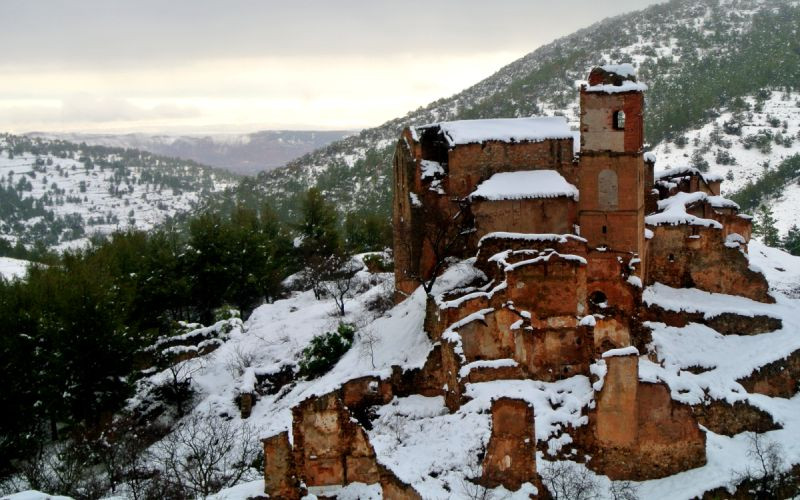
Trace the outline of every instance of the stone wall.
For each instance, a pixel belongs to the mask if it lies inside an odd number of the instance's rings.
[[[605,360],[608,369],[602,390],[597,395],[597,406],[590,418],[595,424],[596,451],[592,455],[589,467],[614,479],[646,480],[663,477],[706,464],[705,435],[700,429],[689,407],[672,401],[668,388],[664,385],[638,381],[638,355],[609,357]]]
[[[721,230],[699,226],[680,225],[676,226],[657,226],[652,228],[655,236],[649,243],[648,253],[649,267],[648,282],[659,282],[675,288],[689,288],[693,287],[710,292],[743,296],[760,302],[773,303],[774,299],[769,294],[769,285],[762,273],[751,270],[748,258],[739,248],[727,247],[724,243]]]
[[[611,153],[582,153],[580,160],[580,177],[578,186],[580,191],[579,216],[581,235],[588,240],[590,248],[605,246],[612,250],[639,253],[643,245],[644,235],[644,215],[645,203],[644,196],[645,164],[641,154]],[[611,181],[615,180],[616,188]]]
[[[611,94],[590,92],[586,92],[584,87],[580,93],[581,121],[581,151],[590,151],[637,152],[641,151],[643,145],[644,131],[643,113],[644,103],[644,95],[639,92],[630,92]],[[625,125],[623,130],[618,129],[613,125],[614,113],[620,111],[625,112]]]
[[[534,430],[534,412],[529,403],[523,400],[508,398],[500,398],[492,402],[492,432],[483,462],[481,484],[491,488],[502,486],[511,491],[519,490],[522,484],[527,483],[536,484],[538,480],[536,469],[536,438]]]
[[[264,450],[264,468],[265,492],[272,497],[290,500],[298,500],[301,496],[300,483],[295,467],[292,449],[287,432],[283,432],[279,434],[263,440]]]
[[[560,139],[535,142],[518,142],[512,143],[497,141],[488,141],[478,144],[469,144],[461,145],[449,150],[447,162],[448,172],[446,190],[450,196],[464,198],[473,192],[479,183],[489,178],[496,173],[546,169],[558,171],[569,183],[577,184],[576,168],[573,164],[573,139]]]
[[[534,234],[544,233],[559,234],[572,233],[574,225],[578,223],[577,212],[577,203],[570,197],[492,201],[477,200],[472,203],[471,208],[474,218],[476,231],[473,235],[476,241],[487,234],[500,231],[506,231],[513,227],[515,232]]]

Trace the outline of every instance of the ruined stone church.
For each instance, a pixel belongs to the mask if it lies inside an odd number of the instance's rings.
[[[294,410],[293,431],[265,439],[266,493],[279,498],[300,498],[302,487],[357,482],[381,485],[385,498],[419,498],[413,487],[402,482],[378,462],[358,416],[369,406],[386,404],[398,395],[443,396],[450,411],[456,411],[468,398],[465,387],[471,383],[499,380],[531,379],[551,382],[582,374],[596,380],[595,366],[602,359],[605,372],[586,415],[588,424],[571,431],[572,446],[588,457],[587,467],[613,479],[641,480],[667,476],[705,464],[705,435],[698,425],[725,427],[730,419],[724,411],[700,410],[674,401],[666,384],[640,381],[638,360],[650,340],[645,321],[660,321],[680,327],[688,318],[646,305],[642,289],[654,283],[747,297],[758,302],[772,302],[765,277],[750,266],[746,253],[751,231],[751,218],[738,213],[738,205],[720,196],[720,178],[687,167],[655,172],[655,157],[644,151],[644,86],[629,65],[596,67],[580,89],[580,130],[574,132],[562,116],[445,122],[406,128],[398,141],[394,159],[394,244],[396,297],[399,302],[422,285],[428,290],[450,263],[470,258],[482,277],[468,287],[428,295],[424,329],[434,346],[423,369],[410,373],[397,372],[390,378],[365,377],[348,382],[335,392],[310,398]],[[523,482],[540,485],[536,467],[535,409],[525,400],[503,397],[492,404],[492,427],[479,481],[490,487],[501,485],[514,492]],[[753,318],[726,318],[740,329],[759,329]]]

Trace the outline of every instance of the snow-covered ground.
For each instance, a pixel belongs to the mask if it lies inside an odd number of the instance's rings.
[[[328,393],[349,379],[367,375],[389,377],[392,365],[408,369],[422,367],[433,346],[423,330],[425,296],[422,289],[385,313],[370,310],[369,304],[379,297],[391,296],[393,275],[362,272],[358,274],[357,294],[346,303],[346,317],[339,317],[332,299],[316,300],[311,291],[295,292],[288,298],[258,307],[244,324],[235,320],[227,341],[211,354],[183,362],[193,374],[192,383],[196,393],[190,415],[209,415],[242,426],[253,426],[261,439],[292,428],[291,408],[310,396]],[[765,433],[765,438],[780,445],[786,463],[800,463],[800,395],[787,399],[750,394],[735,380],[749,375],[754,369],[800,349],[800,259],[753,241],[749,247],[751,261],[768,277],[776,304],[762,304],[738,297],[656,285],[645,289],[645,300],[667,309],[705,312],[708,317],[733,310],[741,314],[766,314],[783,320],[781,330],[752,336],[723,335],[696,323],[680,329],[653,322],[653,342],[640,358],[640,379],[667,383],[675,400],[697,405],[711,398],[746,402],[771,414],[783,428]],[[545,470],[557,451],[569,457],[573,452],[568,428],[587,425],[586,411],[594,405],[594,391],[602,382],[604,360],[599,360],[591,371],[601,379],[597,383],[582,375],[551,383],[532,380],[510,380],[468,384],[469,401],[453,414],[447,410],[441,397],[410,396],[397,399],[378,409],[368,433],[379,461],[428,499],[473,498],[475,485],[467,480],[480,474],[479,454],[490,438],[491,400],[499,396],[523,398],[534,406],[536,438],[546,451],[537,454],[537,468]],[[640,499],[690,499],[712,488],[730,486],[735,476],[755,464],[747,452],[751,443],[746,432],[729,438],[707,430],[707,465],[662,479],[632,483]],[[273,373],[300,360],[302,350],[316,334],[335,330],[341,320],[357,326],[354,344],[329,373],[314,380],[296,380],[272,395],[260,396],[247,420],[240,419],[236,395],[252,390],[254,373]],[[452,266],[438,281],[434,293],[470,283],[479,273],[469,260]],[[314,494],[338,494],[340,499],[381,498],[380,487],[355,484],[342,488],[314,489]],[[226,500],[245,498],[263,492],[264,480],[256,479],[219,492],[213,499]],[[488,492],[488,498],[526,498],[535,488],[529,484],[513,494],[500,488]],[[611,498],[609,478],[595,475],[576,462],[571,466],[584,471],[599,484],[600,498]],[[167,370],[144,379],[156,384],[170,375]],[[130,405],[141,402],[135,396]]]
[[[800,284],[800,259],[753,241],[750,245],[751,259],[769,278],[776,304],[760,304],[747,299],[693,290],[676,290],[659,284],[644,291],[648,301],[669,308],[706,312],[710,316],[728,311],[776,316],[783,320],[782,330],[753,336],[721,335],[704,326],[692,324],[682,330],[652,323],[653,341],[649,348],[658,363],[652,362],[644,352],[640,360],[641,379],[668,383],[674,399],[696,405],[711,397],[731,401],[743,400],[770,413],[784,428],[766,433],[767,438],[782,445],[785,460],[800,463],[800,395],[787,400],[747,393],[735,380],[751,373],[756,368],[800,349],[800,300],[794,295]],[[586,410],[595,403],[590,378],[578,376],[553,383],[530,380],[496,381],[468,385],[467,393],[472,399],[453,414],[448,412],[441,397],[410,396],[396,399],[379,410],[368,433],[380,462],[412,485],[426,498],[463,498],[471,496],[469,478],[479,474],[478,452],[486,446],[490,435],[490,399],[500,396],[522,397],[534,404],[536,437],[551,452],[570,452],[571,437],[564,430],[586,424]],[[358,332],[353,346],[330,372],[316,380],[295,382],[274,395],[260,398],[247,422],[257,425],[262,438],[291,428],[291,408],[309,396],[328,393],[350,378],[367,375],[389,376],[391,366],[420,367],[433,347],[423,331],[425,298],[421,290],[377,319],[365,306],[372,298],[391,289],[392,276],[361,273],[363,293],[347,303],[346,321],[357,324]],[[335,329],[339,321],[332,300],[315,300],[311,292],[299,292],[287,299],[259,307],[241,329],[233,332],[228,342],[204,360],[187,361],[204,365],[194,382],[200,395],[194,412],[239,415],[233,399],[247,383],[247,374],[231,373],[229,359],[250,355],[252,369],[266,373],[297,361],[304,346],[317,334]],[[640,498],[687,499],[713,487],[730,485],[733,476],[751,465],[747,452],[749,443],[747,434],[728,437],[707,431],[708,465],[663,479],[634,483]],[[468,261],[452,267],[438,282],[439,290],[467,283],[475,277],[476,271]],[[353,484],[345,489],[325,490],[345,498],[380,498],[379,488]],[[219,493],[217,499],[230,499],[262,490],[264,481],[253,481]],[[537,457],[540,469],[553,459],[547,452]],[[491,498],[511,498],[505,490],[490,491]],[[611,484],[606,477],[595,477],[604,492]],[[700,366],[710,369],[696,375],[685,369]],[[592,370],[602,375],[602,365]]]
[[[27,268],[30,263],[30,261],[5,257],[0,257],[0,277],[1,277],[7,280],[20,279],[24,277],[27,271]]]

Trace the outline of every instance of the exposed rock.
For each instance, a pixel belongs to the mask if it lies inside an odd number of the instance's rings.
[[[798,391],[800,383],[800,349],[785,358],[775,361],[764,366],[750,375],[737,381],[749,392],[763,394],[767,396],[787,398],[793,397]]]
[[[731,405],[723,401],[714,400],[708,403],[692,406],[692,412],[699,423],[716,434],[731,436],[744,432],[754,432],[761,433],[782,428],[773,419],[771,415],[745,402],[738,401]]]

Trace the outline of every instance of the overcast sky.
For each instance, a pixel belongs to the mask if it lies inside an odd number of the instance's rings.
[[[607,17],[646,7],[658,0],[406,0],[397,2],[357,0],[0,0],[0,131],[189,132],[250,131],[260,129],[353,129],[373,126],[468,87],[539,46]]]

